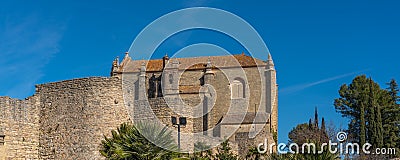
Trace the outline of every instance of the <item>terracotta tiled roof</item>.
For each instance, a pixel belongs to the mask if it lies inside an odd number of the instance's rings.
[[[146,70],[149,71],[157,71],[162,70],[163,64],[163,60],[161,59],[154,59],[156,60],[151,60],[147,63]]]
[[[170,62],[177,60],[179,61],[179,69],[204,69],[207,63],[208,59],[209,59],[213,67],[239,67],[237,66],[246,67],[252,67],[258,65],[265,65],[266,63],[259,59],[253,58],[244,54],[238,54],[231,56],[232,55],[222,56],[199,57],[181,58],[176,58],[170,59]],[[146,71],[162,71],[163,67],[163,59],[145,60],[131,60],[129,57],[124,59],[119,68],[119,72],[136,72],[140,71],[140,67],[142,63],[146,63]]]

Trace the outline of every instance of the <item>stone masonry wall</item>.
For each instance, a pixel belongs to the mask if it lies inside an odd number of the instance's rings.
[[[124,105],[121,82],[119,78],[115,77],[107,78],[93,77],[91,78],[86,78],[69,80],[60,82],[37,85],[37,93],[40,103],[40,117],[39,138],[40,144],[39,149],[40,159],[102,159],[99,153],[99,146],[104,135],[110,135],[110,131],[117,128],[121,123],[130,121],[128,113]]]
[[[119,76],[106,78],[100,77],[95,77],[76,79],[38,85],[36,87],[37,91],[34,95],[24,100],[13,99],[8,97],[0,97],[0,131],[6,135],[4,145],[0,145],[0,160],[5,159],[103,159],[99,153],[100,145],[103,135],[110,136],[110,131],[116,129],[122,122],[131,122],[130,116],[141,115],[154,112],[159,119],[167,126],[171,125],[171,116],[178,116],[165,103],[165,99],[160,97],[151,99],[146,104],[137,99],[138,73],[127,74],[123,82]],[[246,97],[249,102],[247,111],[240,109],[236,112],[245,112],[266,111],[266,99],[264,95],[267,89],[264,82],[269,78],[274,82],[276,81],[275,70],[271,77],[261,76],[256,67],[244,68],[245,77],[233,74],[224,74],[220,69],[213,69],[214,74],[210,82],[215,90],[212,96],[216,101],[207,117],[208,128],[214,127],[227,112],[231,103],[231,96],[229,79],[237,77],[248,80],[246,84]],[[246,139],[252,126],[248,125],[241,125],[241,129],[230,138],[235,144],[235,150],[246,150],[248,146],[254,145],[266,138],[272,142],[272,132],[277,132],[277,118],[278,103],[277,86],[272,87],[272,93],[273,107],[271,115],[271,122],[265,126],[259,126],[264,128],[261,134],[253,139]],[[201,79],[205,73],[201,70],[184,71],[179,80],[180,85],[190,87],[201,86]],[[203,125],[203,117],[187,118],[188,123],[186,127],[182,128],[182,132],[186,133],[201,132]],[[190,106],[201,105],[201,95],[194,92],[180,95],[184,103]],[[148,90],[149,78],[154,74],[158,77],[161,73],[146,73],[146,85]],[[150,105],[152,111],[139,110],[144,105]],[[224,72],[236,73],[236,69],[228,69]],[[193,138],[189,135],[181,138],[189,141]],[[182,106],[181,102],[176,101],[174,106]],[[241,103],[237,106],[247,106]]]
[[[7,97],[0,97],[0,133],[1,129],[5,136],[5,144],[0,146],[0,159],[38,159],[39,132],[39,119],[38,115],[39,109],[34,105],[36,102],[36,97],[31,97],[25,100],[14,99]]]

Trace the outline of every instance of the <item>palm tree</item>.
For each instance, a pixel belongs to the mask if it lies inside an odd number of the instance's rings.
[[[160,128],[157,124],[139,123],[135,124],[135,125],[124,123],[116,130],[111,131],[113,137],[109,138],[105,136],[101,143],[101,147],[100,154],[109,159],[115,160],[126,159],[140,160],[159,159],[171,159],[176,154],[177,148],[172,137],[171,132],[167,130],[167,127]]]

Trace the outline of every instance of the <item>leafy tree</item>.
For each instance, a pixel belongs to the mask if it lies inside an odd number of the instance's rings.
[[[342,114],[342,116],[351,119],[348,128],[349,137],[353,137],[355,142],[359,142],[361,145],[367,142],[371,143],[375,147],[400,147],[400,137],[399,133],[400,129],[399,125],[400,115],[400,108],[398,102],[399,98],[398,93],[398,87],[395,80],[391,80],[388,84],[390,88],[385,89],[381,89],[379,85],[370,78],[366,78],[365,74],[354,78],[352,82],[348,85],[345,84],[341,86],[339,92],[340,98],[335,99],[334,104],[336,111]]]
[[[216,159],[221,160],[237,160],[238,158],[238,156],[232,153],[231,150],[232,149],[229,145],[229,144],[228,140],[226,140],[222,143],[221,143],[220,147],[217,148],[218,153],[215,156]]]
[[[341,158],[339,156],[335,154],[331,154],[330,152],[324,152],[321,154],[279,154],[275,153],[267,155],[264,156],[264,159],[269,160],[337,160]]]
[[[308,124],[304,123],[298,125],[290,131],[288,137],[289,137],[289,141],[290,143],[294,143],[301,144],[309,142],[310,140],[315,138],[315,134],[318,134],[312,130],[314,129],[310,129]]]
[[[252,147],[250,148],[249,149],[246,155],[246,160],[258,160],[262,158],[260,157],[264,157],[265,152],[264,154],[259,153],[257,149],[258,148]]]
[[[334,103],[336,111],[342,114],[343,118],[344,117],[350,118],[350,122],[348,130],[349,134],[358,142],[362,145],[366,142],[372,143],[376,147],[381,147],[383,144],[383,135],[382,108],[387,107],[388,103],[386,99],[388,98],[385,90],[381,89],[378,84],[374,82],[371,78],[366,78],[365,74],[354,78],[350,85],[343,84],[339,91],[340,98],[336,99]]]
[[[101,147],[100,154],[109,159],[117,160],[124,159],[142,160],[157,159],[172,159],[175,153],[171,151],[177,151],[177,148],[171,135],[171,132],[165,127],[161,129],[155,124],[139,123],[134,125],[123,123],[116,131],[114,130],[111,132],[113,137],[109,138],[105,136],[101,143]]]
[[[321,128],[319,128],[318,124],[318,114],[317,109],[315,109],[315,113],[314,122],[310,121],[312,120],[310,119],[308,124],[306,123],[300,124],[298,125],[290,131],[288,136],[289,138],[290,143],[295,143],[300,144],[307,143],[311,141],[316,143],[320,143],[327,142],[329,139],[326,131],[324,118],[322,118],[322,121]]]
[[[321,149],[320,147],[322,143],[326,143],[329,141],[329,137],[326,129],[325,122],[324,118],[322,118],[321,126],[319,127],[318,113],[316,108],[315,110],[315,114],[314,121],[313,123],[310,118],[308,125],[307,123],[300,124],[298,125],[290,131],[288,136],[289,138],[289,143],[295,143],[299,145],[300,146],[305,143],[314,143],[316,147],[316,151],[320,151]],[[282,156],[269,156],[271,159],[276,158],[281,159],[279,158],[296,159],[317,160],[322,159],[320,160],[339,159],[338,154],[333,154],[328,151],[325,147],[323,153],[311,153],[297,154],[290,156],[290,154],[286,156],[280,155]]]
[[[205,143],[201,142],[196,142],[194,145],[195,149],[195,153],[193,155],[192,159],[195,160],[208,160],[213,159],[213,157],[211,149],[210,149],[211,147]]]

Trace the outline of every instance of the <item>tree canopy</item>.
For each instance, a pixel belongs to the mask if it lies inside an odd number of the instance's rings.
[[[334,105],[337,112],[341,113],[343,117],[349,118],[348,131],[352,142],[359,142],[361,145],[367,142],[373,145],[374,148],[391,147],[396,147],[398,150],[400,143],[399,136],[400,124],[399,126],[400,113],[398,90],[399,91],[396,81],[393,79],[388,83],[389,87],[387,89],[383,89],[375,82],[371,78],[367,78],[364,74],[359,76],[355,77],[349,85],[344,84],[340,87],[339,92],[340,97],[334,100]]]

